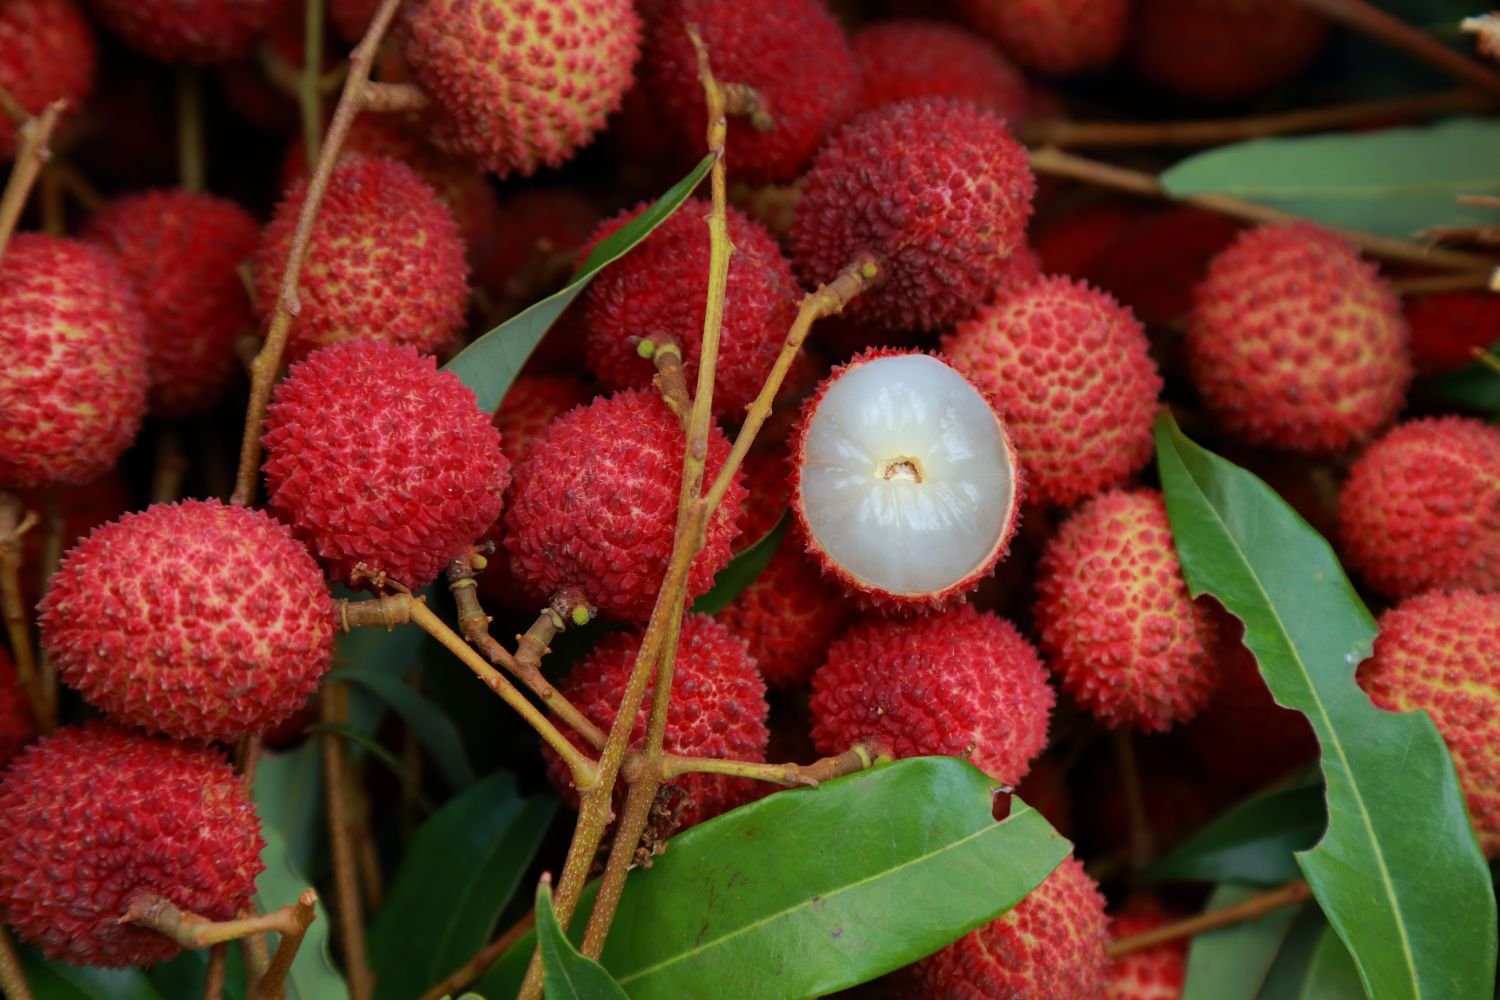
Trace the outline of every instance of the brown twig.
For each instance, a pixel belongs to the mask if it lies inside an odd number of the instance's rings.
[[[257,985],[267,972],[270,962],[270,953],[265,934],[258,933],[249,935],[239,940],[245,970],[247,994],[253,995]],[[252,915],[256,912],[252,909],[241,913],[242,917]]]
[[[790,787],[815,787],[824,782],[869,768],[873,761],[870,750],[863,745],[858,745],[841,754],[823,758],[811,764],[803,765],[791,763],[778,764],[664,754],[661,762],[660,781],[665,784],[689,773],[713,773],[745,778]],[[626,780],[634,780],[627,763]]]
[[[304,144],[304,165],[317,163],[321,150],[322,113],[320,77],[325,31],[324,0],[305,0],[302,66],[298,79],[297,94]]]
[[[1403,295],[1419,295],[1455,291],[1481,290],[1487,288],[1491,275],[1489,271],[1457,272],[1450,274],[1391,279],[1390,283],[1393,289]]]
[[[1500,74],[1452,49],[1427,33],[1362,0],[1299,0],[1303,5],[1329,19],[1405,53],[1459,81],[1494,94],[1500,94]]]
[[[156,441],[157,445],[151,487],[151,503],[171,503],[182,495],[182,486],[188,466],[186,457],[182,447],[181,437],[175,426],[161,425],[158,430]]]
[[[0,924],[0,994],[11,1000],[33,1000],[33,995],[27,982],[20,958],[8,931],[3,924]]]
[[[50,156],[49,139],[67,105],[64,99],[52,101],[38,116],[28,119],[19,126],[17,152],[4,192],[0,197],[0,258],[4,254],[38,174]]]
[[[756,131],[764,133],[774,131],[776,124],[774,117],[766,105],[763,95],[755,88],[745,83],[734,82],[722,84],[720,90],[722,97],[722,110],[725,115],[745,118]]]
[[[1111,958],[1116,958],[1166,942],[1176,940],[1237,923],[1257,919],[1267,913],[1279,908],[1300,903],[1312,898],[1312,891],[1306,882],[1298,880],[1280,888],[1252,896],[1238,903],[1161,926],[1145,932],[1116,940],[1109,945],[1108,953]]]
[[[56,720],[48,702],[38,669],[31,632],[31,621],[26,609],[22,583],[23,536],[39,522],[35,513],[24,510],[20,499],[0,492],[0,602],[20,685],[25,692],[37,726],[44,734],[55,729]]]
[[[285,906],[269,913],[224,921],[213,921],[200,915],[183,910],[165,898],[152,893],[139,893],[129,904],[119,922],[157,931],[185,948],[200,949],[243,938],[255,933],[295,933],[300,922],[299,910],[303,902]],[[312,892],[308,889],[303,895],[304,900]]]
[[[0,86],[0,111],[13,125],[18,127],[24,124],[31,116],[26,110],[5,87]]]
[[[324,771],[329,839],[337,900],[335,926],[339,932],[351,1000],[369,1000],[374,990],[367,960],[362,911],[355,858],[347,805],[347,765],[341,737],[332,731],[320,735]],[[320,696],[321,720],[326,725],[339,726],[347,720],[347,687],[338,683],[324,684]]]
[[[203,192],[206,184],[206,170],[201,70],[193,66],[181,66],[178,71],[177,90],[177,128],[179,175],[181,186],[189,192]]]
[[[211,947],[205,978],[205,983],[203,993],[204,1000],[221,1000],[225,983],[227,958],[227,944],[221,943]]]
[[[284,1000],[286,993],[286,982],[307,930],[316,917],[317,895],[311,888],[302,893],[295,907],[283,908],[292,910],[293,921],[291,926],[281,931],[281,938],[276,951],[265,972],[248,993],[249,1000]]]
[[[1153,855],[1152,835],[1131,731],[1122,726],[1114,731],[1117,760],[1120,771],[1122,787],[1129,812],[1130,824],[1130,858],[1132,866],[1137,869],[1144,867]]]
[[[643,340],[638,349],[645,356],[649,357],[657,369],[653,382],[667,405],[678,418],[685,432],[689,432],[692,405],[687,386],[682,354],[678,345],[670,342],[659,344]]]
[[[416,85],[408,83],[371,82],[365,87],[362,102],[362,109],[379,113],[412,112],[422,111],[429,106],[430,100],[427,94]]]

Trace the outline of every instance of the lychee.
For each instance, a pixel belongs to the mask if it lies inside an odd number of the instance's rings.
[[[1065,506],[1107,488],[1122,485],[1151,458],[1153,425],[1162,381],[1151,359],[1145,331],[1132,313],[1104,292],[1064,277],[1046,277],[978,312],[942,339],[944,355],[997,401],[1026,473],[1029,499]]]
[[[540,166],[559,167],[600,131],[630,85],[640,43],[640,21],[630,0],[545,0],[519,5],[502,0],[431,0],[410,10],[404,54],[414,79],[434,100],[433,139],[447,153],[468,158],[501,175],[531,176]]]
[[[1024,77],[988,41],[959,27],[935,21],[897,20],[874,23],[853,35],[852,46],[862,85],[857,110],[866,111],[903,100],[936,97],[970,101],[997,113],[1015,126],[1026,117],[1026,83]]]
[[[408,165],[390,158],[347,155],[336,164],[314,227],[298,288],[300,309],[292,325],[288,346],[289,356],[296,359],[319,347],[349,339],[371,338],[435,352],[450,343],[462,325],[467,294],[465,250],[451,212],[431,187]],[[301,180],[288,190],[262,235],[254,266],[258,308],[266,315],[275,306],[308,182]]]
[[[65,99],[75,112],[92,90],[96,66],[96,46],[89,25],[73,0],[0,0],[0,84],[21,108],[35,116],[54,100]],[[0,162],[10,160],[16,153],[16,125],[8,115],[0,115]]]
[[[1229,245],[1241,230],[1240,224],[1222,215],[1188,205],[1180,205],[1137,215],[1119,238],[1105,248],[1087,271],[1079,274],[1121,300],[1146,324],[1169,325],[1185,320],[1192,308],[1192,290],[1202,281],[1212,258]]]
[[[1130,5],[1126,0],[958,0],[957,7],[963,18],[979,32],[994,40],[1006,54],[1024,68],[1049,76],[1066,76],[1104,68],[1116,58],[1124,43]]]
[[[328,0],[328,16],[341,38],[350,45],[357,44],[366,31],[376,9],[379,5],[379,0]]]
[[[787,456],[783,448],[772,447],[750,451],[742,465],[746,490],[740,531],[735,542],[735,550],[741,551],[757,543],[769,533],[789,508],[792,489]]]
[[[36,737],[37,730],[28,698],[21,686],[17,670],[6,652],[0,648],[0,772],[22,749]]]
[[[1406,354],[1407,332],[1396,295],[1376,271],[1339,237],[1310,223],[1300,223],[1265,225],[1247,231],[1211,262],[1207,277],[1198,287],[1186,346],[1190,372],[1205,405],[1227,431],[1249,443],[1311,453],[1334,453],[1361,442],[1395,419],[1413,370]]]
[[[586,292],[586,362],[607,390],[649,386],[656,369],[652,362],[642,357],[635,342],[643,338],[657,345],[672,343],[680,347],[690,393],[695,388],[705,315],[710,252],[706,202],[692,200],[663,222],[645,241],[594,279]],[[726,227],[735,251],[730,259],[713,398],[713,410],[724,419],[738,421],[761,389],[795,317],[800,290],[773,236],[762,226],[730,208]],[[646,209],[639,206],[603,224],[594,234],[590,248]]]
[[[887,329],[939,329],[966,317],[989,298],[1005,270],[1005,260],[1023,244],[1035,183],[1024,149],[1011,136],[1002,117],[969,103],[942,99],[925,99],[889,105],[856,117],[821,148],[808,172],[789,241],[799,275],[810,284],[829,281],[864,252],[875,255],[880,270],[874,286],[853,300],[844,311]]]
[[[826,660],[812,677],[812,737],[820,753],[837,754],[860,742],[896,757],[947,755],[964,757],[997,781],[1014,786],[1026,775],[1031,762],[1046,745],[1048,720],[1055,698],[1038,652],[1009,621],[966,604],[910,620],[870,618],[857,622],[829,648]]]
[[[522,374],[518,376],[507,391],[492,420],[501,437],[502,450],[514,465],[528,457],[533,445],[555,419],[576,407],[587,405],[594,396],[580,379],[559,376]]]
[[[1292,0],[1137,0],[1128,44],[1131,64],[1142,77],[1156,85],[1193,100],[1230,101],[1254,96],[1301,73],[1318,53],[1329,33],[1329,23],[1312,9]]]
[[[107,252],[79,241],[31,233],[19,233],[8,243],[0,266],[0,358],[6,359],[0,367],[0,486],[31,487],[88,481],[107,471],[135,437],[146,407],[147,371],[146,322],[136,295],[116,261]]]
[[[1500,677],[1493,654],[1500,645],[1500,595],[1485,595],[1462,589],[1429,592],[1405,601],[1381,615],[1372,657],[1358,668],[1358,682],[1378,707],[1394,711],[1426,711],[1451,753],[1480,847],[1488,857],[1500,857],[1500,745],[1495,738],[1500,725]]]
[[[1105,997],[1109,1000],[1180,1000],[1186,974],[1188,938],[1180,938],[1110,960]],[[1161,905],[1149,897],[1139,896],[1132,898],[1110,921],[1111,940],[1118,940],[1156,929],[1170,923],[1170,918]]]
[[[663,748],[677,755],[764,762],[769,737],[765,685],[743,640],[709,616],[690,613],[683,618]],[[602,729],[612,726],[643,639],[639,632],[612,632],[602,637],[558,686],[558,691]],[[751,799],[756,786],[747,779],[695,772],[673,780],[681,795],[676,818],[682,828],[702,822]],[[577,801],[567,770],[549,748],[544,748],[550,779],[562,795]],[[638,744],[646,735],[653,678],[637,716],[630,740]]]
[[[381,574],[413,590],[424,586],[480,537],[499,515],[511,471],[497,432],[469,389],[453,373],[438,370],[434,359],[408,347],[371,340],[334,344],[295,366],[277,389],[267,412],[264,468],[270,505],[312,546],[336,580],[356,584]]]
[[[509,316],[559,288],[565,282],[579,257],[578,252],[596,226],[600,212],[588,196],[569,188],[528,189],[506,199],[496,210],[498,221],[486,259],[476,267],[475,284],[489,294],[501,316]],[[576,353],[576,347],[570,345],[569,354]]]
[[[1410,327],[1410,350],[1418,372],[1424,375],[1437,375],[1463,368],[1474,361],[1474,350],[1488,348],[1500,340],[1500,294],[1485,292],[1450,292],[1412,297],[1405,300],[1405,317]]]
[[[0,907],[8,924],[50,958],[74,964],[115,967],[152,965],[179,954],[179,945],[157,931],[121,922],[132,904],[145,895],[161,896],[181,909],[214,920],[231,920],[251,904],[263,846],[259,818],[240,778],[218,751],[153,737],[109,723],[97,721],[58,730],[24,750],[0,777]]]
[[[784,537],[774,556],[758,576],[735,597],[716,617],[747,644],[769,687],[784,689],[801,687],[823,661],[830,644],[842,631],[852,609],[838,588],[826,581],[790,537]]]
[[[1353,466],[1339,496],[1339,546],[1347,562],[1380,594],[1396,600],[1438,587],[1468,587],[1483,592],[1500,591],[1500,430],[1474,418],[1444,417],[1402,423],[1369,447]]]
[[[517,464],[511,498],[504,519],[504,541],[515,575],[532,590],[548,595],[576,587],[601,612],[627,622],[643,623],[649,618],[670,560],[676,523],[684,434],[678,418],[654,390],[625,390],[558,417],[538,439],[527,459]],[[737,473],[721,504],[708,521],[704,546],[691,563],[687,588],[689,601],[706,592],[730,558],[744,496],[743,473]],[[728,439],[715,426],[709,436],[704,481],[713,481],[730,451]]]
[[[93,0],[92,8],[102,22],[132,47],[159,61],[200,65],[219,63],[247,56],[257,38],[267,30],[280,11],[282,0],[196,0],[188,4],[180,0]]]

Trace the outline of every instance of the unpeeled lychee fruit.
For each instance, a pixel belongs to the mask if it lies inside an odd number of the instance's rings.
[[[1007,423],[1027,476],[1028,497],[1041,502],[1067,506],[1102,489],[1122,485],[1149,460],[1152,450],[1152,430],[1162,381],[1150,357],[1145,331],[1130,311],[1103,292],[1067,278],[1047,276],[982,310],[942,339],[943,354],[993,396]]]
[[[1180,1000],[1186,973],[1188,938],[1180,938],[1110,960],[1105,997],[1109,1000]],[[1133,897],[1110,921],[1111,940],[1118,940],[1156,929],[1170,923],[1170,918],[1160,904],[1148,896]]]
[[[793,509],[808,551],[823,572],[864,604],[897,613],[946,606],[960,600],[990,573],[1004,555],[1016,528],[1022,476],[1007,430],[989,399],[954,368],[931,355],[871,352],[835,369],[805,405],[793,448]]]
[[[1407,332],[1396,295],[1375,269],[1337,236],[1310,223],[1264,225],[1247,231],[1211,262],[1206,279],[1198,286],[1187,343],[1189,369],[1204,403],[1227,431],[1249,443],[1311,453],[1336,452],[1361,442],[1392,421],[1403,404],[1412,369],[1406,354]]]
[[[409,165],[387,157],[346,156],[336,164],[312,232],[311,243],[298,285],[300,309],[292,324],[288,345],[289,357],[298,358],[319,347],[350,339],[377,339],[433,352],[449,344],[462,326],[467,292],[465,250],[452,214],[436,193]],[[263,233],[254,266],[258,308],[267,315],[276,303],[307,185],[305,178],[290,187]]]
[[[6,651],[0,648],[0,771],[26,745],[36,737],[37,731],[29,701],[21,685],[17,670]]]
[[[1500,645],[1500,595],[1484,595],[1465,589],[1429,592],[1407,600],[1382,614],[1372,656],[1358,669],[1358,682],[1378,707],[1394,711],[1426,711],[1449,748],[1481,849],[1491,858],[1500,856],[1500,710],[1500,675],[1494,652]]]
[[[995,780],[1015,786],[1046,744],[1048,720],[1055,699],[1039,654],[1009,621],[966,604],[911,620],[870,618],[856,623],[830,647],[826,660],[812,678],[812,737],[820,753],[837,754],[860,742],[896,757],[946,755],[965,757]]]
[[[96,529],[65,556],[40,607],[43,645],[64,680],[95,705],[120,721],[178,738],[227,741],[272,727],[297,710],[315,689],[332,660],[333,603],[316,562],[286,527],[262,512],[208,500],[156,505]]]
[[[74,0],[3,0],[0,4],[0,85],[28,114],[38,115],[51,101],[64,98],[75,111],[92,90],[96,65],[96,49],[92,32]],[[0,116],[0,162],[10,160],[16,153],[16,125],[7,114]]]
[[[424,586],[480,537],[499,515],[511,471],[497,432],[469,389],[453,373],[438,370],[434,359],[410,348],[376,341],[352,341],[322,349],[297,366],[277,388],[267,412],[264,468],[270,505],[315,549],[336,579],[355,584],[383,575],[413,590]]]
[[[1102,996],[1107,980],[1108,923],[1104,898],[1077,858],[1070,856],[1009,912],[914,965],[910,974],[916,996],[924,1000],[1078,1000]]]
[[[1100,69],[1112,62],[1123,46],[1130,6],[1127,0],[957,0],[958,10],[969,24],[992,39],[1022,67],[1049,76],[1062,76]]]
[[[831,642],[841,633],[852,608],[837,587],[825,580],[792,538],[784,537],[766,568],[717,615],[718,619],[746,642],[768,685],[779,690],[802,686],[821,663]]]
[[[1104,246],[1087,271],[1078,273],[1116,297],[1146,324],[1171,325],[1184,321],[1191,312],[1193,289],[1202,281],[1211,259],[1231,243],[1241,229],[1240,224],[1219,214],[1187,205],[1178,205],[1134,216],[1119,238]]]
[[[252,255],[259,241],[259,226],[250,214],[231,201],[174,188],[128,196],[106,205],[89,223],[83,237],[112,250],[138,295],[145,315],[151,410],[165,416],[183,416],[212,406],[224,392],[235,372],[234,339],[249,329],[252,321],[249,297],[237,268]]]
[[[603,128],[606,116],[617,109],[632,80],[632,68],[639,51],[640,21],[630,0],[539,0],[521,5],[502,0],[430,0],[411,9],[404,54],[414,79],[434,100],[433,139],[444,151],[474,160],[496,174],[529,176],[541,166],[558,167]]]
[[[475,284],[491,297],[498,313],[505,318],[556,290],[567,280],[578,258],[578,252],[596,226],[600,213],[589,197],[571,188],[526,189],[505,200],[496,210],[498,221],[486,259],[476,267]],[[570,359],[575,360],[576,346],[568,345]],[[543,340],[544,349],[554,338],[550,335]]]
[[[989,299],[1005,270],[1005,260],[1022,245],[1036,184],[1023,149],[1010,134],[1002,117],[966,102],[926,98],[890,105],[856,117],[821,148],[808,172],[789,241],[800,277],[811,284],[832,280],[861,254],[874,254],[879,272],[874,284],[851,302],[845,312],[888,329],[939,329],[964,318]]]
[[[1345,559],[1377,592],[1396,600],[1438,587],[1468,587],[1484,592],[1500,590],[1500,430],[1473,418],[1447,417],[1418,420],[1400,425],[1370,446],[1353,466],[1339,497],[1339,544]]]
[[[1410,328],[1410,350],[1418,372],[1424,375],[1436,375],[1464,368],[1475,360],[1474,350],[1488,348],[1500,340],[1500,294],[1488,292],[1448,292],[1405,299],[1405,316]]]
[[[146,407],[147,369],[146,322],[135,294],[116,261],[107,252],[78,241],[29,232],[13,236],[0,263],[0,384],[0,486],[31,487],[88,481],[106,472],[135,437]]]
[[[594,397],[586,385],[575,377],[522,374],[518,376],[507,391],[493,417],[493,424],[500,433],[502,450],[513,464],[524,460],[529,454],[533,445],[545,432],[553,420],[576,407],[586,405]]]
[[[940,97],[967,100],[1000,114],[1014,126],[1024,120],[1026,109],[1026,80],[989,42],[956,26],[935,21],[895,20],[875,23],[859,31],[852,39],[854,56],[860,73],[861,89],[858,110],[863,111],[904,100],[928,97]]]
[[[549,596],[573,588],[602,612],[628,622],[644,623],[650,615],[669,563],[676,523],[684,437],[681,425],[656,390],[626,390],[572,411],[555,420],[515,470],[515,479],[504,521],[504,541],[514,573],[529,589]],[[705,593],[730,558],[744,494],[743,477],[738,472],[718,509],[708,521],[705,546],[693,560],[688,577],[688,600]],[[717,426],[710,432],[704,482],[712,482],[727,457],[731,446]]]
[[[1083,707],[1111,727],[1126,725],[1149,731],[1163,731],[1194,716],[1206,703],[1213,689],[1215,624],[1211,609],[1192,600],[1178,561],[1164,500],[1155,489],[1107,492],[1083,505],[1051,538],[1038,567],[1036,619],[1049,664],[1061,677],[1064,689]]]
[[[707,615],[689,614],[683,618],[664,739],[666,752],[690,756],[764,762],[769,738],[765,685],[743,640]],[[614,721],[643,639],[638,632],[616,632],[603,636],[558,686],[558,691],[602,729],[608,730]],[[682,795],[676,816],[679,826],[692,826],[750,800],[756,788],[750,780],[695,772],[673,780]],[[544,748],[550,778],[561,794],[576,800],[567,769],[549,748]],[[634,744],[645,739],[654,674],[630,735]]]
[[[213,920],[230,920],[251,904],[263,846],[257,813],[239,777],[218,751],[153,737],[103,721],[58,730],[25,750],[0,777],[0,907],[8,924],[50,958],[74,964],[115,967],[151,965],[177,956],[181,946],[157,931],[120,922],[132,904],[143,895],[158,895],[185,911]]]
[[[201,65],[219,63],[247,56],[257,38],[268,29],[280,11],[282,0],[195,0],[185,3],[180,0],[93,0],[92,8],[101,21],[130,45],[158,61]]]
[[[1301,74],[1317,54],[1329,33],[1328,21],[1295,0],[1137,0],[1128,44],[1131,64],[1145,80],[1193,100],[1229,101],[1250,97]]]

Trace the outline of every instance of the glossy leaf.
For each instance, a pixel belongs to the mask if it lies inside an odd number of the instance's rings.
[[[1299,1000],[1363,1000],[1365,995],[1358,972],[1346,947],[1331,927],[1325,926],[1309,962],[1298,995]]]
[[[1297,910],[1273,963],[1265,975],[1259,993],[1259,1000],[1281,1000],[1295,996],[1306,977],[1306,972],[1314,951],[1329,925],[1316,904],[1308,902]]]
[[[1178,553],[1192,594],[1210,593],[1245,624],[1245,640],[1278,703],[1306,714],[1319,739],[1329,821],[1323,840],[1296,858],[1328,919],[1349,946],[1369,994],[1389,999],[1486,996],[1493,989],[1497,934],[1494,896],[1448,752],[1426,713],[1388,713],[1375,708],[1354,681],[1355,666],[1369,654],[1376,627],[1325,541],[1258,478],[1192,443],[1165,413],[1157,424],[1158,463]]]
[[[550,886],[544,882],[538,889],[535,908],[535,923],[543,965],[546,1000],[629,1000],[624,991],[598,962],[581,954],[561,929],[554,912]]]
[[[1300,877],[1300,870],[1292,854],[1312,847],[1327,825],[1323,788],[1316,786],[1278,790],[1251,797],[1213,820],[1168,855],[1139,872],[1142,879],[1149,881],[1185,881],[1230,882],[1278,885]]]
[[[1182,1000],[1256,1000],[1286,938],[1298,911],[1293,906],[1273,910],[1256,920],[1244,921],[1197,935],[1192,940],[1189,950]],[[1259,886],[1224,884],[1215,889],[1204,908],[1206,912],[1235,904],[1262,890]]]
[[[497,772],[444,805],[417,832],[405,854],[370,932],[370,954],[377,981],[377,999],[405,1000],[420,995],[477,951],[487,940],[503,907],[510,901],[556,810],[556,800],[550,797],[521,798],[513,775]]]
[[[1475,363],[1455,372],[1419,381],[1414,387],[1413,392],[1425,398],[1491,417],[1500,416],[1500,374],[1483,364]]]
[[[443,367],[454,373],[475,392],[480,408],[486,412],[494,411],[532,351],[556,320],[602,268],[622,256],[644,239],[688,198],[710,169],[715,158],[711,155],[706,157],[685,177],[658,199],[652,206],[596,245],[565,287],[485,333]]]
[[[1457,196],[1500,193],[1500,180],[1484,165],[1500,161],[1500,121],[1463,117],[1428,126],[1259,139],[1222,146],[1185,159],[1161,175],[1161,182],[1173,197],[1209,194],[1227,194],[1277,208],[1322,223],[1409,238],[1433,226],[1493,225],[1500,222],[1500,211],[1456,203]]]
[[[326,852],[327,833],[324,776],[320,747],[317,738],[308,738],[296,749],[286,752],[264,752],[257,768],[255,797],[262,823],[276,828],[283,836],[291,863],[314,878],[321,869],[320,860]]]
[[[717,574],[712,588],[693,604],[692,611],[712,615],[724,609],[763,572],[777,551],[787,530],[788,515],[785,511],[769,531],[749,547],[735,556],[726,567]]]
[[[450,787],[457,792],[474,785],[477,778],[464,750],[457,727],[440,709],[399,678],[382,673],[339,668],[328,675],[329,680],[345,680],[361,686],[375,694],[404,721],[431,755]]]
[[[35,1000],[174,1000],[161,994],[143,971],[138,969],[102,969],[74,966],[45,959],[29,948],[21,952],[23,972]]]

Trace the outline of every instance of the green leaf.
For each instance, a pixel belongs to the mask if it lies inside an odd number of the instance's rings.
[[[147,972],[152,984],[166,998],[203,996],[209,959],[209,950],[184,950],[177,958],[153,967]],[[232,942],[226,950],[226,966],[222,1000],[243,1000],[245,993],[245,977],[241,948]]]
[[[1238,804],[1213,820],[1172,852],[1144,869],[1138,876],[1147,881],[1181,881],[1236,882],[1276,886],[1299,877],[1300,870],[1292,854],[1312,847],[1327,825],[1323,788],[1317,786],[1284,789],[1261,794]]]
[[[765,535],[732,559],[726,567],[717,574],[712,588],[693,604],[692,612],[713,615],[724,609],[765,570],[777,551],[787,528],[788,514],[784,513]]]
[[[1245,640],[1278,703],[1306,714],[1319,738],[1329,820],[1323,840],[1296,858],[1329,920],[1349,946],[1369,994],[1382,998],[1475,997],[1493,991],[1497,933],[1494,895],[1447,749],[1426,713],[1391,713],[1376,709],[1354,681],[1355,666],[1369,654],[1376,627],[1325,541],[1258,478],[1187,440],[1167,413],[1157,424],[1158,462],[1177,549],[1192,594],[1210,593],[1245,624]]]
[[[547,830],[557,804],[552,797],[521,798],[513,775],[497,772],[444,805],[419,829],[403,858],[386,899],[370,931],[369,942],[378,999],[405,1000],[420,995],[473,955],[487,940],[503,907],[511,898]]]
[[[1298,996],[1299,1000],[1363,1000],[1365,995],[1358,972],[1348,950],[1333,929],[1326,926],[1311,956]]]
[[[1256,920],[1244,921],[1197,935],[1192,940],[1189,951],[1182,1000],[1256,1000],[1298,912],[1293,906],[1272,910]],[[1205,912],[1235,904],[1262,890],[1258,886],[1225,884],[1216,888],[1205,906]]]
[[[28,947],[21,952],[23,971],[35,1000],[166,1000],[141,969],[104,969],[74,966],[45,959]]]
[[[344,1000],[348,995],[347,986],[332,960],[329,944],[331,926],[328,911],[320,900],[316,905],[315,920],[308,928],[293,962],[287,985],[287,1000]],[[310,884],[292,863],[287,854],[285,840],[275,827],[263,823],[262,831],[266,844],[262,854],[265,870],[258,879],[255,903],[263,913],[294,902]],[[279,945],[279,936],[273,935],[273,948]]]
[[[291,863],[300,870],[315,876],[326,849],[327,833],[325,810],[324,775],[319,744],[317,738],[309,738],[291,752],[265,752],[256,770],[255,797],[262,823],[276,828],[284,838]]]
[[[598,962],[581,954],[563,932],[554,913],[550,885],[545,882],[539,885],[536,898],[535,917],[544,972],[545,993],[547,1000],[629,1000],[624,991]]]
[[[442,711],[402,680],[385,673],[343,668],[330,672],[328,680],[344,680],[362,686],[376,695],[402,718],[429,752],[452,789],[462,791],[472,786],[477,778],[464,750],[458,728]]]
[[[651,867],[629,877],[602,961],[634,1000],[721,996],[749,1000],[824,995],[865,982],[931,953],[1008,910],[1044,879],[1071,849],[1039,814],[1014,797],[1008,818],[994,822],[991,801],[1000,786],[967,763],[949,757],[906,759],[829,782],[816,789],[784,790],[680,833]],[[518,943],[478,986],[489,996],[513,996],[535,943],[530,935]],[[592,897],[590,886],[570,931],[580,935]]]
[[[1432,226],[1493,225],[1500,221],[1500,213],[1490,208],[1458,205],[1457,196],[1500,193],[1500,178],[1486,166],[1500,160],[1500,119],[1459,118],[1424,127],[1258,139],[1219,147],[1182,160],[1159,178],[1170,195],[1177,198],[1208,194],[1231,195],[1267,205],[1322,223],[1408,238]]]
[[[486,412],[494,412],[531,352],[565,309],[583,290],[598,271],[626,253],[643,240],[687,199],[711,168],[714,158],[711,153],[649,208],[596,245],[565,287],[482,335],[444,366],[444,370],[453,372],[476,393],[479,407]]]
[[[1283,1000],[1296,995],[1306,977],[1307,969],[1316,948],[1329,925],[1316,904],[1308,903],[1297,909],[1280,949],[1264,978],[1257,1000]]]
[[[1483,364],[1474,363],[1458,371],[1428,379],[1419,380],[1414,387],[1414,392],[1425,398],[1492,417],[1500,416],[1500,374]]]

